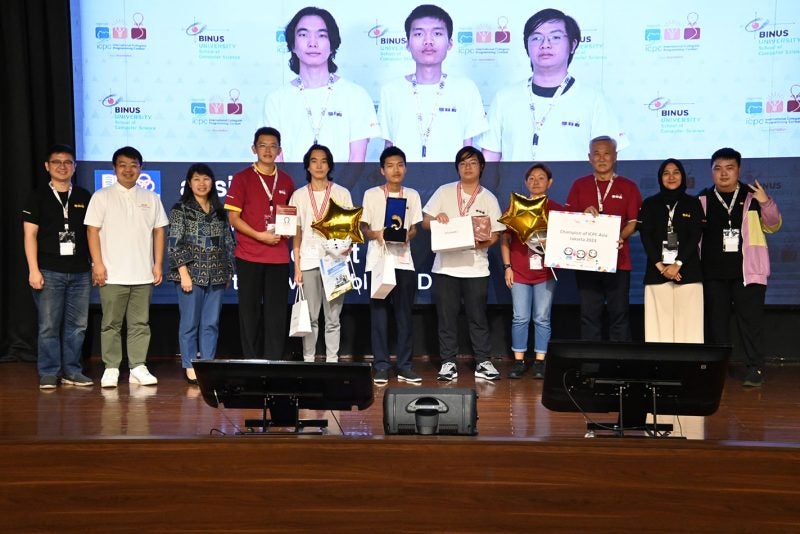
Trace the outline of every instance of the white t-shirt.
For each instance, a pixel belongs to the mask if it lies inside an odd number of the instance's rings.
[[[152,269],[154,264],[153,245],[153,229],[168,226],[169,221],[159,197],[154,193],[137,186],[127,189],[117,182],[95,192],[90,200],[84,221],[87,226],[100,228],[99,232],[102,260],[107,270],[107,283],[125,285],[149,284],[154,282]]]
[[[370,230],[379,230],[384,227],[387,201],[385,194],[384,186],[376,186],[365,191],[363,199],[363,211],[361,221],[369,225]],[[406,199],[406,214],[404,218],[404,228],[408,230],[413,225],[419,223],[422,219],[421,199],[417,191],[403,186],[402,197]],[[410,243],[394,243],[386,242],[387,249],[395,258],[395,269],[414,270],[413,260],[410,249]],[[370,272],[378,261],[380,245],[374,240],[369,240],[368,245],[365,271]],[[389,192],[390,197],[401,197],[400,192]]]
[[[489,276],[488,248],[457,251],[437,252],[430,272],[464,278],[472,278]],[[424,213],[434,217],[441,213],[445,213],[450,218],[461,216],[459,205],[466,206],[472,196],[462,192],[460,202],[457,196],[457,186],[459,182],[453,182],[439,187],[423,208]],[[502,232],[507,227],[498,221],[502,215],[497,198],[483,186],[468,211],[465,215],[473,216],[478,215],[487,215],[491,219],[491,232]]]
[[[278,129],[282,136],[283,159],[287,162],[301,162],[305,154],[314,141],[314,128],[319,127],[318,143],[326,146],[331,150],[335,162],[348,162],[351,141],[380,137],[380,131],[373,101],[362,87],[343,78],[339,78],[330,86],[301,90],[296,86],[290,83],[271,93],[266,98],[264,110],[264,124]],[[321,112],[325,108],[325,115],[321,118]],[[312,110],[309,118],[307,109]]]
[[[309,194],[311,190],[310,185],[295,190],[288,204],[297,208],[297,222],[302,232],[302,237],[300,255],[300,267],[302,271],[319,268],[319,261],[323,254],[322,245],[326,240],[324,236],[312,228],[311,224],[315,222],[315,215]],[[331,183],[331,190],[330,197],[340,206],[348,209],[352,207],[352,202],[350,192],[339,184]],[[323,206],[325,191],[313,191],[316,205],[322,215],[326,214],[327,206]]]
[[[440,94],[439,84],[417,84],[417,97],[413,93],[412,83],[404,77],[396,79],[382,86],[379,113],[383,138],[405,151],[408,161],[443,161],[450,162],[454,160],[457,151],[463,147],[463,140],[479,136],[488,129],[485,111],[478,88],[472,80],[448,75]],[[430,132],[426,146],[426,158],[422,157],[422,134],[430,125]],[[422,124],[417,117],[422,114]]]
[[[537,122],[546,114],[545,122],[538,133],[538,144],[535,148],[532,143],[534,134],[533,117],[530,106],[532,92],[528,81],[520,82],[498,91],[489,110],[489,129],[480,140],[480,147],[495,152],[502,152],[502,161],[585,161],[589,152],[589,142],[595,137],[606,135],[616,139],[618,151],[626,147],[629,143],[616,118],[608,108],[603,96],[598,92],[586,86],[576,79],[572,86],[557,99],[554,107],[550,108],[553,99],[532,95]]]

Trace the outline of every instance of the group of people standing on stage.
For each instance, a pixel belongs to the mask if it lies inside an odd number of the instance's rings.
[[[710,163],[714,185],[696,197],[687,195],[687,175],[680,161],[666,159],[658,171],[659,194],[642,201],[637,184],[615,173],[618,145],[626,142],[598,95],[577,84],[566,71],[581,38],[577,22],[557,10],[545,9],[526,21],[524,44],[534,72],[524,89],[511,88],[498,94],[486,120],[473,82],[446,76],[441,66],[452,43],[453,22],[438,6],[420,5],[405,20],[408,48],[417,65],[414,73],[383,89],[380,113],[385,147],[379,161],[386,183],[365,191],[361,223],[369,241],[366,271],[372,272],[384,247],[395,259],[396,286],[386,299],[370,299],[374,382],[385,385],[390,375],[388,316],[393,311],[397,326],[397,379],[419,384],[411,364],[413,331],[410,315],[417,283],[410,245],[419,224],[426,230],[460,216],[489,216],[489,236],[468,250],[436,252],[432,273],[442,365],[437,378],[446,382],[457,378],[459,309],[464,305],[477,378],[495,380],[501,376],[490,359],[490,334],[486,311],[490,268],[487,250],[499,240],[505,280],[513,301],[511,379],[526,374],[530,319],[534,320],[534,376],[543,377],[556,281],[542,260],[546,240],[531,248],[505,234],[498,199],[479,183],[488,160],[541,160],[561,147],[588,146],[592,173],[574,181],[563,207],[548,199],[547,209],[621,216],[616,272],[575,272],[581,305],[581,337],[599,342],[606,312],[611,341],[629,341],[630,239],[638,229],[647,257],[645,299],[645,341],[678,342],[729,342],[728,322],[733,314],[741,331],[748,369],[745,385],[762,384],[764,359],[761,327],[769,263],[764,234],[778,230],[782,222],[777,206],[760,185],[740,182],[741,154],[728,147],[715,152]],[[251,149],[257,161],[235,174],[223,204],[217,195],[213,171],[201,162],[188,168],[183,196],[167,215],[158,196],[136,185],[144,161],[135,147],[117,149],[112,160],[117,182],[92,194],[72,184],[76,152],[65,144],[52,147],[44,164],[51,182],[31,195],[23,212],[26,257],[39,316],[39,387],[52,390],[59,383],[92,386],[80,363],[91,284],[99,286],[101,306],[102,387],[117,387],[122,357],[122,321],[126,321],[129,382],[144,386],[158,383],[145,364],[150,335],[149,308],[152,287],[163,281],[162,266],[167,242],[168,280],[175,283],[180,312],[179,345],[187,381],[197,383],[191,360],[215,357],[222,293],[236,271],[238,280],[240,336],[244,357],[283,359],[287,334],[288,278],[303,288],[311,314],[311,332],[302,338],[304,362],[316,357],[320,307],[324,315],[325,361],[337,362],[343,295],[327,300],[320,272],[323,238],[310,226],[324,215],[331,200],[344,207],[354,206],[349,190],[333,182],[334,160],[363,161],[367,143],[379,129],[372,103],[338,76],[333,58],[341,41],[336,23],[326,10],[305,7],[292,18],[286,32],[292,70],[299,75],[286,89],[266,99],[266,126],[256,130]],[[439,187],[423,206],[419,193],[403,185],[407,161],[448,160],[453,156],[458,180]],[[384,215],[389,197],[406,198],[406,243],[384,241]],[[532,164],[522,181],[530,197],[544,195],[555,179],[546,164]],[[285,158],[281,131],[291,137],[288,161],[302,160],[308,184],[300,188],[276,164]],[[298,225],[293,237],[275,234],[277,206],[294,206]],[[582,134],[566,140],[557,125],[566,125]],[[489,127],[480,150],[471,142]],[[584,122],[564,118],[568,107]]]

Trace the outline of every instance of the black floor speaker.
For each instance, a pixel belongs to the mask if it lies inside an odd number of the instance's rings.
[[[386,435],[402,434],[439,435],[477,435],[477,394],[475,390],[466,388],[398,388],[387,388],[384,394],[384,430]]]

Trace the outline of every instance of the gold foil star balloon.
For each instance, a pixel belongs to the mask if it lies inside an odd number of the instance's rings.
[[[348,237],[355,243],[364,243],[364,238],[360,228],[360,219],[363,211],[363,207],[352,208],[348,209],[340,206],[331,198],[328,204],[328,209],[321,219],[312,223],[311,227],[319,232],[327,239],[344,239]]]
[[[530,199],[515,192],[511,194],[509,207],[499,220],[517,235],[524,245],[531,237],[535,233],[546,229],[548,220],[546,211],[547,201],[547,196],[543,195]]]

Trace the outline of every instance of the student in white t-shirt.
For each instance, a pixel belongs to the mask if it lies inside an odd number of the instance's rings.
[[[416,64],[415,72],[391,81],[382,87],[379,111],[382,131],[386,146],[396,145],[404,148],[409,161],[450,161],[453,153],[463,146],[472,145],[473,138],[486,131],[488,126],[482,101],[477,87],[471,79],[446,74],[442,70],[442,64],[452,46],[453,20],[446,11],[436,5],[420,5],[413,10],[405,21],[405,30],[408,42],[407,48]]]
[[[489,129],[479,140],[487,161],[583,161],[590,140],[601,135],[611,135],[620,150],[629,145],[615,115],[610,111],[602,94],[573,77],[567,70],[581,39],[580,29],[575,19],[556,9],[542,9],[527,20],[523,32],[523,43],[530,60],[533,75],[526,80],[512,84],[498,91],[489,109]]]
[[[340,340],[340,324],[339,319],[345,297],[344,293],[329,302],[326,297],[320,271],[320,260],[325,252],[322,247],[325,240],[323,236],[311,227],[312,223],[322,218],[327,211],[330,198],[343,207],[352,207],[351,193],[343,187],[333,183],[334,160],[329,148],[322,145],[312,145],[303,158],[308,185],[295,190],[288,204],[297,208],[297,232],[293,240],[294,266],[294,279],[297,284],[302,286],[310,311],[312,332],[302,338],[304,361],[315,361],[320,306],[323,310],[325,323],[326,362],[337,362]]]
[[[335,74],[338,68],[333,60],[341,43],[339,28],[334,18],[327,10],[315,7],[305,7],[297,12],[287,25],[285,31],[287,47],[291,54],[289,66],[297,76],[291,82],[268,95],[264,106],[264,123],[281,131],[283,135],[282,153],[276,161],[300,162],[311,144],[321,144],[329,147],[337,161],[364,162],[369,139],[380,135],[374,103],[364,88]]]
[[[462,299],[468,323],[468,329],[476,364],[475,377],[490,380],[500,379],[500,375],[490,360],[491,342],[486,310],[490,270],[487,249],[497,241],[505,226],[498,221],[501,215],[498,199],[489,191],[480,185],[480,178],[485,167],[485,160],[480,150],[470,145],[459,150],[455,159],[455,166],[459,175],[459,181],[440,186],[423,208],[423,229],[430,229],[433,221],[447,225],[452,217],[481,216],[488,217],[490,222],[490,238],[476,243],[473,249],[454,251],[437,252],[431,270],[433,281],[433,296],[436,303],[440,351],[442,366],[437,379],[448,381],[457,378],[456,357],[458,353],[458,320]]]
[[[406,155],[399,147],[392,146],[384,149],[380,156],[380,171],[386,180],[385,184],[366,190],[363,198],[362,231],[369,240],[365,270],[370,273],[370,288],[373,283],[372,271],[380,260],[383,247],[394,258],[396,285],[385,299],[370,299],[371,328],[371,342],[373,353],[374,382],[379,385],[388,383],[390,367],[388,329],[389,309],[393,310],[397,332],[396,354],[397,358],[396,366],[398,380],[418,384],[422,379],[412,368],[413,331],[412,318],[412,307],[417,287],[417,279],[409,242],[416,236],[417,225],[422,219],[421,201],[418,191],[402,186],[406,173]],[[400,198],[406,200],[405,212],[402,219],[406,234],[404,242],[393,242],[385,241],[387,206],[389,198]]]

